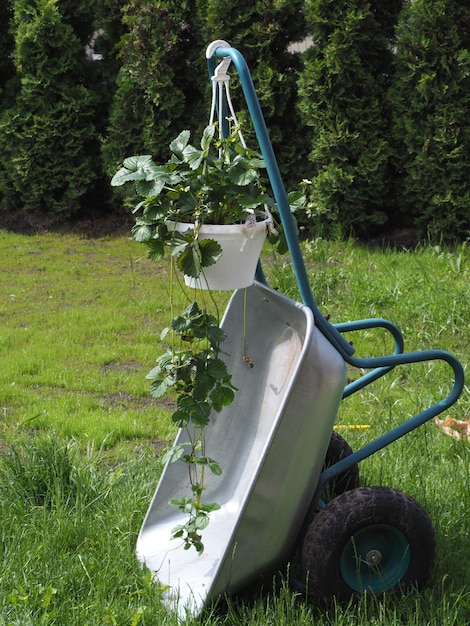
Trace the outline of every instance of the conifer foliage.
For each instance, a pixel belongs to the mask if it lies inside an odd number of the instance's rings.
[[[301,55],[290,50],[289,45],[293,42],[301,41],[307,34],[304,10],[305,0],[234,0],[228,4],[225,0],[205,0],[204,31],[205,40],[222,39],[241,51],[249,67],[283,177],[287,186],[297,185],[309,170],[307,159],[309,147],[305,139],[306,133],[299,117],[297,81],[302,68]]]
[[[302,178],[310,191],[308,207],[298,218],[313,233],[317,225],[326,234],[352,235],[367,238],[395,226],[411,225],[421,234],[453,239],[470,237],[470,127],[470,8],[467,3],[446,0],[203,0],[1,0],[0,17],[0,226],[20,228],[106,213],[121,216],[126,199],[110,187],[110,179],[127,155],[150,153],[156,162],[167,160],[170,141],[184,128],[199,136],[209,117],[210,87],[204,56],[208,43],[219,38],[241,51],[248,64],[287,190],[297,189]],[[232,72],[231,90],[237,112],[246,109],[236,72]],[[239,116],[249,147],[258,148],[246,111]],[[307,36],[313,43],[304,53],[293,52],[292,45]]]
[[[470,125],[469,121],[470,99],[470,8],[468,2],[455,2],[447,0],[415,0],[404,9],[398,32],[398,43],[395,78],[390,96],[394,112],[394,129],[400,186],[398,198],[403,219],[418,227],[421,235],[433,238],[462,238],[470,236]]]
[[[361,0],[307,0],[307,21],[313,36],[313,45],[306,53],[306,66],[300,80],[301,107],[304,114],[304,122],[313,129],[310,157],[311,163],[311,214],[313,219],[346,235],[352,231],[357,234],[371,233],[386,222],[390,199],[390,159],[392,151],[389,141],[390,115],[385,96],[392,63],[393,26],[397,19],[400,7],[397,1],[372,0],[368,3]]]
[[[13,38],[10,30],[10,26],[12,14],[11,0],[4,0],[0,5],[0,92],[1,102],[0,107],[4,108],[5,104],[3,99],[5,94],[4,91],[5,87],[14,76],[15,72],[12,56],[12,52],[14,44]]]
[[[53,0],[13,0],[13,19],[15,46],[14,63],[18,80],[15,104],[2,112],[0,131],[0,145],[2,157],[1,184],[1,209],[25,216],[46,213],[53,219],[63,219],[77,212],[83,200],[96,178],[93,156],[98,152],[93,120],[95,95],[86,85],[86,57],[83,37],[77,27],[90,20],[90,14],[72,15],[73,2]]]
[[[122,12],[125,33],[118,46],[118,55],[120,66],[117,78],[117,89],[110,113],[110,121],[103,151],[106,172],[113,174],[126,156],[144,152],[151,154],[158,161],[167,159],[170,141],[182,130],[200,128],[201,120],[208,114],[201,103],[205,102],[202,93],[208,82],[204,61],[204,41],[199,37],[197,16],[193,2],[174,0],[156,2],[152,0],[131,0],[124,5]]]

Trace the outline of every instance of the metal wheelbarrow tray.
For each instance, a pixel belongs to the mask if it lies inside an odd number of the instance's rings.
[[[206,450],[222,465],[222,476],[208,475],[204,500],[221,504],[220,510],[213,512],[208,529],[203,534],[204,551],[200,556],[195,549],[184,550],[179,540],[170,540],[171,530],[184,521],[181,513],[168,503],[170,499],[185,496],[190,492],[187,466],[182,463],[170,463],[166,465],[140,532],[137,545],[137,557],[153,572],[160,583],[168,588],[164,595],[165,602],[177,609],[180,616],[197,613],[212,600],[225,593],[232,593],[242,588],[261,573],[270,571],[289,557],[316,488],[346,379],[345,361],[315,326],[312,310],[259,283],[254,283],[250,288],[234,292],[221,323],[228,335],[223,345],[234,385],[238,388],[234,402],[218,414],[213,414],[206,430]],[[180,430],[175,443],[187,442],[187,434]]]

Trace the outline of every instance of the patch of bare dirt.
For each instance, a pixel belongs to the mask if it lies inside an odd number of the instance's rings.
[[[5,213],[0,213],[0,228],[15,233],[27,235],[50,233],[73,233],[88,238],[99,238],[116,235],[124,235],[130,233],[134,221],[131,215],[125,214],[113,213],[86,218],[82,217],[59,222],[46,215],[18,211],[13,214]]]
[[[418,235],[415,229],[411,228],[396,228],[375,237],[370,242],[371,246],[386,247],[401,250],[412,250],[418,245],[419,241]]]
[[[130,373],[134,373],[142,370],[142,365],[136,361],[120,362],[115,361],[111,361],[106,363],[100,368],[102,372],[106,374],[111,371],[122,371]]]
[[[141,397],[136,397],[129,393],[122,391],[109,394],[103,397],[103,402],[112,406],[141,408],[145,408],[152,405],[171,411],[176,410],[176,402],[173,400],[163,398],[158,400],[149,396]]]

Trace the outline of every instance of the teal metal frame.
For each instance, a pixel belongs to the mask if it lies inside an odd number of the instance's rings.
[[[229,57],[238,73],[249,113],[251,117],[279,212],[302,301],[314,314],[316,326],[341,355],[345,362],[357,368],[370,370],[358,379],[345,386],[343,398],[347,397],[389,372],[397,366],[437,360],[446,362],[453,370],[454,382],[450,393],[442,400],[436,403],[322,472],[312,503],[311,511],[318,507],[321,494],[329,480],[402,437],[452,406],[458,399],[464,387],[464,370],[458,359],[450,353],[440,350],[429,350],[405,353],[403,337],[399,329],[392,323],[383,319],[367,319],[332,325],[322,314],[313,297],[297,234],[296,224],[291,213],[287,195],[248,67],[244,58],[238,50],[229,46],[226,42],[220,41],[210,45],[207,52],[209,75],[213,77],[219,59]],[[379,357],[361,358],[354,356],[355,350],[342,334],[372,328],[383,328],[392,335],[394,342],[394,349],[391,354]],[[257,274],[257,279],[267,284],[260,265]]]

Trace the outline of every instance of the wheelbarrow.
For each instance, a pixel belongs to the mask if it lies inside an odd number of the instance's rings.
[[[385,319],[368,319],[333,325],[321,314],[311,292],[293,217],[248,67],[241,53],[220,39],[210,45],[206,52],[210,77],[233,64],[238,74],[278,207],[302,301],[297,302],[268,287],[260,264],[253,285],[233,293],[221,323],[227,334],[223,348],[237,393],[233,403],[211,418],[206,430],[206,444],[223,462],[223,475],[207,477],[205,498],[220,504],[220,509],[211,513],[210,525],[204,535],[204,552],[183,550],[170,540],[172,528],[183,522],[181,513],[168,501],[186,495],[190,487],[187,470],[184,463],[168,463],[164,469],[137,540],[137,558],[151,570],[164,590],[163,601],[183,618],[196,615],[223,595],[238,593],[260,577],[272,573],[299,554],[305,584],[300,578],[292,583],[307,590],[316,602],[324,602],[334,596],[341,600],[368,591],[378,594],[425,584],[435,563],[435,531],[424,509],[407,494],[385,487],[359,487],[357,464],[444,411],[458,400],[464,385],[463,368],[456,357],[439,349],[405,353],[401,331]],[[354,453],[333,428],[341,399],[353,394],[398,366],[433,360],[446,361],[453,373],[453,386],[448,396]],[[343,333],[383,328],[393,337],[393,353],[380,357],[358,358]],[[347,385],[346,364],[368,372]],[[183,445],[188,436],[180,430],[175,443]],[[238,339],[245,334],[246,346]],[[248,364],[245,351],[251,356]]]

